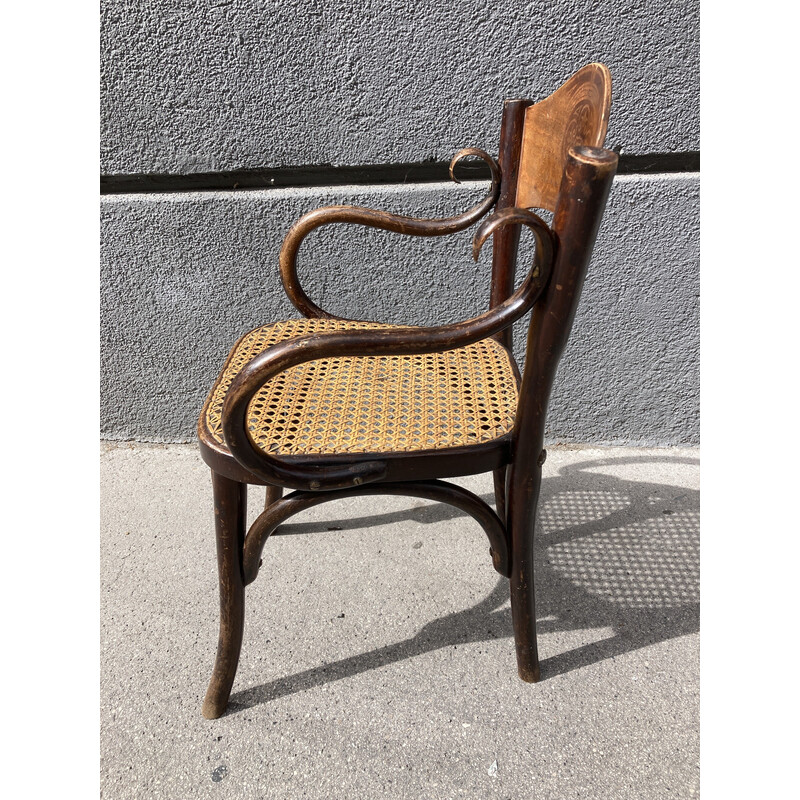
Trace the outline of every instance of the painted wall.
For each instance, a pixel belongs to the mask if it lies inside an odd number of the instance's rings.
[[[316,0],[154,0],[104,0],[102,18],[102,173],[187,172],[308,164],[364,164],[447,159],[462,146],[497,147],[499,110],[505,97],[545,97],[586,62],[603,61],[614,79],[614,103],[607,142],[627,154],[699,150],[699,3],[632,0],[561,1],[543,0],[465,0],[457,5],[434,0],[351,0],[331,4]]]
[[[386,164],[447,159],[460,147],[474,145],[496,152],[503,97],[548,95],[578,67],[597,59],[609,65],[614,81],[614,100],[607,144],[626,155],[699,150],[699,16],[696,4],[507,2],[501,5],[469,2],[457,8],[431,2],[281,3],[246,1],[130,3],[104,0],[102,40],[102,171],[104,175],[201,172],[282,166]],[[102,437],[166,441],[191,440],[201,403],[232,342],[249,327],[295,313],[283,294],[276,269],[280,241],[294,219],[319,204],[354,203],[419,215],[457,213],[485,192],[486,184],[418,184],[106,195],[102,196]],[[615,181],[574,329],[554,390],[549,419],[549,441],[688,444],[698,443],[699,174],[620,175]],[[384,232],[344,227],[315,232],[300,255],[311,298],[342,315],[411,323],[455,321],[484,309],[488,300],[489,249],[476,266],[469,257],[469,231],[445,240],[406,239]],[[517,349],[522,343],[525,325],[517,325]]]

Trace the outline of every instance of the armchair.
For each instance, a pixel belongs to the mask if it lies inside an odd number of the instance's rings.
[[[489,165],[492,186],[485,200],[457,217],[424,220],[351,206],[322,207],[305,215],[289,230],[280,253],[281,278],[287,294],[304,318],[264,325],[244,335],[234,346],[201,412],[197,430],[203,459],[212,468],[221,610],[217,657],[203,708],[204,717],[216,718],[225,711],[238,664],[243,632],[245,587],[256,578],[266,540],[279,524],[295,513],[328,500],[367,494],[404,494],[453,504],[476,519],[488,537],[493,568],[509,579],[519,676],[530,683],[539,679],[533,579],[533,537],[542,466],[545,416],[555,371],[569,335],[584,278],[617,163],[617,155],[603,148],[610,106],[610,76],[605,66],[591,63],[540,103],[512,99],[504,104],[498,161],[475,147],[459,151],[450,164],[450,175],[461,158],[479,157]],[[300,286],[295,262],[302,240],[321,225],[359,224],[412,236],[442,236],[466,229],[483,218],[472,240],[475,260],[488,237],[493,237],[490,309],[471,320],[437,327],[400,326],[338,318],[316,305]],[[443,478],[493,471],[496,511],[475,495]],[[533,232],[536,253],[523,282],[514,290],[518,241],[523,225]],[[531,311],[524,370],[521,376],[511,352],[511,325]],[[267,485],[266,508],[246,531],[246,485]],[[550,227],[533,208],[555,213]]]

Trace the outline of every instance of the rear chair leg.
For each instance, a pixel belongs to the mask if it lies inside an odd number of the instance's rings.
[[[282,497],[283,491],[283,487],[279,486],[267,485],[266,488],[265,503],[264,510],[268,509],[271,505]]]
[[[242,566],[242,556],[246,527],[246,500],[247,484],[236,482],[212,471],[220,598],[220,625],[216,659],[211,679],[202,708],[202,715],[210,720],[220,717],[226,709],[237,668],[243,636],[244,618],[244,588]]]
[[[519,677],[525,682],[537,682],[540,677],[537,642],[534,585],[534,538],[536,515],[541,482],[541,464],[537,464],[527,473],[524,464],[514,464],[511,468],[508,499],[508,525],[510,529],[511,549],[511,571],[510,586],[512,615]]]
[[[506,486],[507,468],[504,466],[493,471],[495,502],[497,515],[505,525],[506,520]]]

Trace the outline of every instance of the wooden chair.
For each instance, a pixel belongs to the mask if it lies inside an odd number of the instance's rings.
[[[493,178],[490,193],[479,205],[454,218],[423,220],[352,206],[322,208],[306,214],[289,230],[280,253],[281,276],[287,294],[304,318],[265,325],[245,334],[233,348],[201,412],[198,429],[202,457],[212,469],[221,611],[217,658],[202,710],[207,719],[219,717],[226,709],[237,666],[243,634],[245,588],[258,574],[261,552],[270,534],[291,515],[322,502],[359,495],[402,494],[450,503],[476,518],[487,534],[494,568],[509,578],[518,670],[523,681],[539,680],[534,598],[533,551],[534,524],[541,478],[545,416],[554,375],[570,331],[590,256],[617,164],[617,156],[603,147],[610,106],[610,74],[603,64],[589,64],[543,101],[508,100],[503,109],[498,162],[480,149],[462,149],[452,160],[449,173],[462,157],[477,156],[488,164]],[[489,213],[472,239],[475,259],[488,236],[494,236],[490,309],[474,319],[440,327],[409,327],[339,319],[315,305],[299,285],[295,258],[301,243],[311,231],[326,224],[359,224],[415,236],[440,236],[463,230]],[[475,495],[439,479],[493,471],[497,512]],[[522,225],[532,230],[537,245],[532,267],[518,289],[514,290],[516,255]],[[532,310],[522,378],[511,354],[511,325]],[[267,485],[266,508],[246,532],[246,484]],[[545,209],[554,213],[552,228],[530,209]],[[283,498],[283,487],[295,490]]]

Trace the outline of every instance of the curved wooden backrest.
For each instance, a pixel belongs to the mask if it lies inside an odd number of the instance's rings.
[[[607,131],[611,100],[611,77],[608,68],[600,63],[592,63],[582,68],[550,96],[526,109],[525,115],[515,203],[518,207],[547,209],[554,213],[570,146],[602,147]]]

